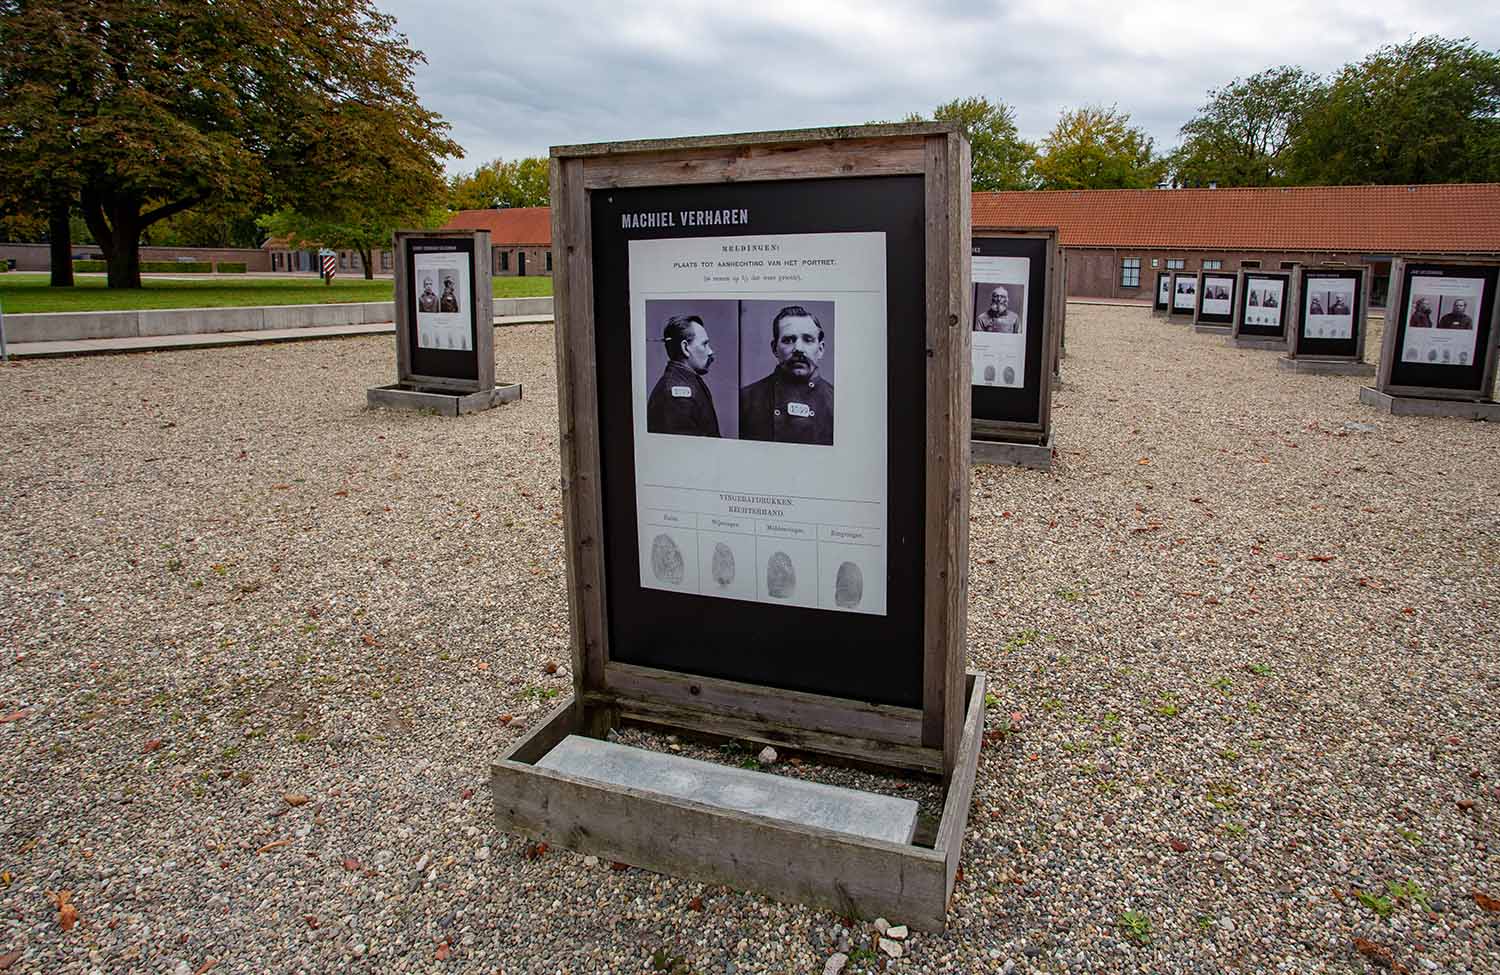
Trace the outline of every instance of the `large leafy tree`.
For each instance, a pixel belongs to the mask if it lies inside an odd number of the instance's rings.
[[[1333,185],[1500,181],[1500,52],[1486,51],[1467,41],[1430,36],[1380,48],[1358,63],[1345,66],[1294,127],[1291,174],[1298,182]]]
[[[988,191],[1030,188],[1033,184],[1032,165],[1036,147],[1020,137],[1012,108],[1003,102],[992,103],[982,95],[957,99],[939,106],[934,111],[930,120],[957,122],[962,126],[971,146],[972,173],[971,180],[973,190]],[[930,119],[914,113],[905,120],[912,123]]]
[[[0,182],[14,177],[31,187],[50,178],[78,209],[106,259],[111,287],[138,287],[140,234],[163,219],[204,204],[228,208],[254,200],[318,212],[343,206],[351,192],[371,191],[368,169],[391,157],[430,168],[436,178],[441,156],[459,153],[442,119],[420,107],[410,81],[421,56],[369,0],[302,0],[288,4],[217,0],[0,0]]]
[[[1130,124],[1130,116],[1114,107],[1087,106],[1073,111],[1064,111],[1050,133],[1041,141],[1034,168],[1042,189],[1061,189],[1151,188],[1160,183],[1166,171],[1166,162],[1155,154],[1152,139],[1142,130]]]
[[[542,158],[529,157],[512,161],[498,159],[479,167],[472,173],[459,173],[449,183],[449,205],[454,210],[545,206],[549,205],[550,181],[548,161]]]
[[[1174,181],[1183,186],[1267,186],[1285,183],[1293,132],[1323,90],[1318,77],[1296,66],[1271,68],[1208,93],[1208,101],[1179,131],[1184,141],[1169,158]]]

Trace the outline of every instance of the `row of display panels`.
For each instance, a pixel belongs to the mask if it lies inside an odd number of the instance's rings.
[[[1364,359],[1368,271],[1358,267],[1299,267],[1279,272],[1244,268],[1237,271],[1159,272],[1153,309],[1158,313],[1231,329],[1234,335],[1286,341],[1294,356]],[[1386,336],[1382,353],[1381,386],[1467,396],[1491,396],[1495,371],[1497,278],[1500,264],[1407,257],[1395,262]]]

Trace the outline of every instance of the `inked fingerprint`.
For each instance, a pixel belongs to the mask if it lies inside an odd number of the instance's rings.
[[[767,572],[767,594],[774,598],[789,598],[794,595],[796,586],[796,573],[791,559],[785,552],[777,551],[768,559]]]
[[[845,561],[838,567],[835,583],[835,604],[843,608],[851,608],[859,605],[863,595],[863,580],[861,568],[853,562]]]
[[[995,367],[992,365],[987,365],[984,370],[983,378],[985,383],[992,383],[995,381],[996,375]]]
[[[1015,381],[1015,372],[1013,367],[1007,366],[1004,371],[1003,376],[1003,380],[1006,385],[1014,385]]]
[[[731,548],[723,542],[716,542],[712,556],[711,565],[711,573],[714,580],[720,587],[726,587],[733,582],[736,568],[734,554]]]
[[[653,573],[658,581],[676,585],[682,584],[684,577],[684,560],[681,552],[672,538],[664,533],[656,536],[652,542],[651,559]]]

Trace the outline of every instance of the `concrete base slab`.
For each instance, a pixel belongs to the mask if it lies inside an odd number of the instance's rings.
[[[1198,333],[1228,335],[1232,332],[1232,328],[1227,325],[1217,325],[1200,323],[1194,325],[1194,331]]]
[[[1285,352],[1289,346],[1286,339],[1280,338],[1245,336],[1241,335],[1233,338],[1233,343],[1237,348],[1280,351]]]
[[[431,411],[444,416],[456,416],[488,410],[504,402],[521,399],[522,388],[519,383],[509,384],[497,384],[493,389],[467,393],[457,393],[400,384],[368,388],[367,393],[367,407],[378,408]]]
[[[600,783],[640,790],[720,808],[897,844],[910,844],[915,833],[918,805],[915,801],[711,763],[571,734],[536,762],[536,766]]]
[[[1344,359],[1324,359],[1304,357],[1292,358],[1283,355],[1278,361],[1278,366],[1283,369],[1301,373],[1331,375],[1375,376],[1376,365]]]
[[[1467,401],[1393,395],[1382,392],[1372,387],[1362,387],[1359,392],[1359,399],[1362,404],[1369,405],[1393,415],[1449,417],[1500,422],[1500,403],[1492,400]]]
[[[1053,439],[1050,435],[1045,443],[1024,443],[983,439],[971,439],[971,465],[987,464],[1001,466],[1016,466],[1035,470],[1050,471],[1053,461]]]

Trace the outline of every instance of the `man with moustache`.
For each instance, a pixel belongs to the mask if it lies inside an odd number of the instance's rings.
[[[1020,334],[1020,320],[1018,315],[1010,309],[1010,297],[1006,288],[997,287],[992,291],[989,308],[976,319],[973,331],[982,332],[1012,334]]]
[[[647,417],[647,432],[690,436],[721,437],[720,430],[711,392],[702,378],[709,370],[716,357],[701,317],[695,315],[669,317],[663,329],[663,340],[668,358],[666,366],[648,398]]]
[[[1454,301],[1451,311],[1441,317],[1436,327],[1440,329],[1456,329],[1467,330],[1473,327],[1473,320],[1467,313],[1467,303],[1465,299],[1459,298]]]
[[[771,323],[771,347],[778,364],[767,377],[740,389],[740,439],[806,444],[833,445],[834,386],[818,375],[819,364],[825,353],[825,332],[818,319],[802,305],[788,305],[778,311]]]

